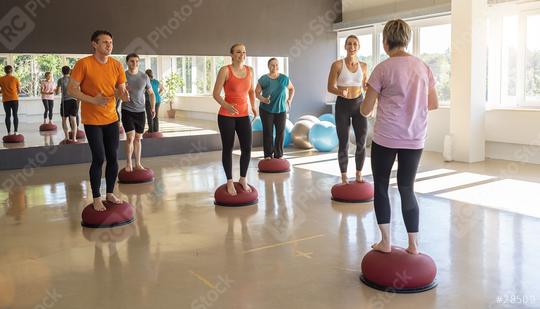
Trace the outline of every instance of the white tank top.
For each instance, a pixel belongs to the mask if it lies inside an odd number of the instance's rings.
[[[344,59],[342,61],[343,63],[341,71],[337,79],[337,86],[344,87],[362,87],[363,76],[363,72],[359,63],[357,71],[354,73],[350,72],[350,71],[347,66]]]

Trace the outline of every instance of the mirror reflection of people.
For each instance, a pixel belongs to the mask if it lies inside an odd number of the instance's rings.
[[[40,88],[41,96],[44,108],[43,124],[47,124],[47,118],[49,124],[52,124],[53,111],[54,103],[54,96],[56,88],[53,79],[51,72],[45,72],[44,79],[41,83]]]
[[[64,133],[66,142],[68,139],[76,143],[77,139],[78,124],[77,119],[79,106],[79,102],[75,98],[71,96],[67,93],[67,89],[69,82],[71,69],[67,66],[62,66],[62,72],[63,76],[57,82],[56,92],[57,96],[61,91],[61,96],[60,113],[62,120],[62,126]],[[72,137],[70,139],[69,132],[69,131],[74,132]],[[67,126],[69,121],[69,127]]]
[[[164,92],[164,89],[161,83],[156,79],[155,80],[153,72],[151,69],[147,69],[145,72],[148,77],[149,77],[155,99],[155,111],[154,116],[152,119],[151,106],[151,102],[149,93],[145,91],[145,99],[146,111],[148,126],[148,132],[159,132],[159,109],[161,101],[161,96]]]
[[[18,117],[19,95],[21,92],[21,88],[19,80],[13,75],[13,68],[10,64],[4,67],[4,71],[6,75],[0,77],[0,92],[2,95],[2,100],[5,113],[5,123],[8,135],[12,134],[11,133],[11,119],[13,116],[13,123],[14,135],[18,135]]]

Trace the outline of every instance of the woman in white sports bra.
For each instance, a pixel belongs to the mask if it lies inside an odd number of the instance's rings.
[[[329,92],[337,96],[335,108],[335,117],[337,133],[339,141],[338,156],[338,160],[341,172],[342,183],[348,183],[347,171],[348,159],[348,150],[349,130],[352,121],[356,142],[355,162],[356,164],[356,182],[364,182],[361,173],[365,158],[365,145],[367,130],[367,119],[358,112],[363,99],[367,81],[367,64],[359,61],[356,55],[360,47],[359,39],[354,35],[349,35],[345,42],[345,48],[348,54],[344,59],[336,61],[332,64],[328,79],[328,84],[327,88]]]

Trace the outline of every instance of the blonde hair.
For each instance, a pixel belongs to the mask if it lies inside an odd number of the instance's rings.
[[[235,48],[239,46],[246,46],[242,43],[235,43],[235,44],[231,46],[230,50],[230,54],[233,54]]]
[[[411,34],[412,34],[410,26],[404,21],[400,19],[391,20],[386,23],[383,32],[383,38],[384,42],[388,45],[389,50],[402,47],[407,47],[411,38]]]

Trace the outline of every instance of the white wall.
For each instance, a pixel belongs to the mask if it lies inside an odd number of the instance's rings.
[[[540,110],[498,109],[486,111],[485,118],[486,150],[486,158],[499,159],[540,164]],[[450,109],[444,107],[430,113],[428,124],[428,135],[426,143],[426,150],[438,152],[442,152],[444,136],[449,132],[450,114]]]

